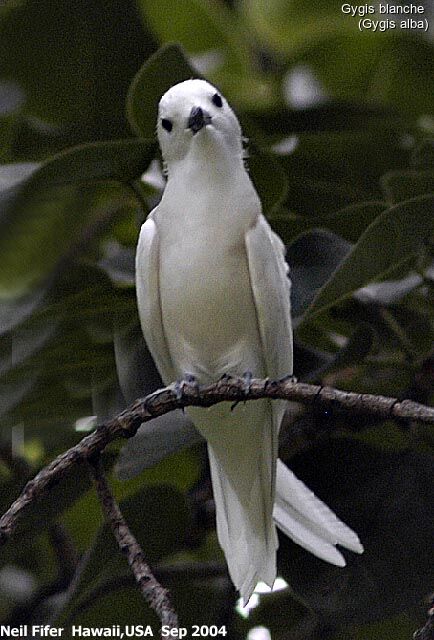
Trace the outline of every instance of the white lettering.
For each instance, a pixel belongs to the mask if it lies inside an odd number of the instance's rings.
[[[364,5],[360,5],[342,4],[341,9],[342,13],[349,15],[353,17],[357,16],[362,17],[366,15],[375,13],[375,6],[366,4]]]

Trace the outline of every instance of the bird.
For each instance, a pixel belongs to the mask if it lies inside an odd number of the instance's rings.
[[[159,204],[150,212],[140,231],[136,254],[136,287],[139,316],[144,338],[165,384],[188,379],[198,384],[209,384],[225,376],[243,376],[247,390],[250,377],[279,379],[293,372],[293,344],[290,303],[290,280],[283,241],[272,230],[262,212],[261,202],[247,170],[241,127],[235,113],[219,90],[204,79],[189,79],[173,86],[164,93],[158,105],[157,134],[167,180]],[[277,526],[296,542],[324,560],[343,567],[345,559],[335,545],[339,544],[357,553],[364,551],[359,538],[278,459],[278,434],[287,403],[280,400],[261,399],[232,409],[226,401],[208,408],[188,407],[187,412],[207,443],[216,512],[216,526],[219,543],[225,555],[231,579],[246,605],[259,580],[272,587],[276,576]]]

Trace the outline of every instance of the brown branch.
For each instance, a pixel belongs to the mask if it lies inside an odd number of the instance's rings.
[[[157,580],[163,582],[164,584],[172,582],[176,583],[180,581],[184,584],[189,581],[194,580],[201,580],[215,578],[226,578],[230,582],[227,566],[223,563],[211,562],[199,562],[197,563],[182,563],[169,566],[154,567],[153,573]],[[132,575],[122,575],[112,579],[108,579],[87,593],[86,600],[80,603],[80,611],[82,613],[92,607],[98,599],[108,594],[135,586],[136,582]],[[70,619],[69,617],[64,623],[69,623]]]
[[[154,576],[149,566],[146,562],[141,548],[128,526],[112,493],[106,479],[101,459],[98,455],[90,460],[90,468],[104,515],[111,528],[120,549],[125,555],[134,576],[146,601],[159,617],[162,625],[166,625],[170,629],[178,629],[178,619],[169,597],[168,591],[161,586]]]
[[[13,533],[26,508],[67,475],[73,466],[84,462],[96,454],[101,453],[110,442],[118,438],[134,436],[139,426],[143,423],[177,409],[192,406],[208,407],[224,401],[235,403],[265,398],[295,401],[325,409],[375,416],[380,419],[414,420],[429,424],[434,424],[434,408],[408,400],[399,401],[388,397],[347,392],[332,388],[298,382],[290,377],[276,382],[260,379],[253,379],[247,390],[245,378],[226,377],[210,385],[199,387],[191,383],[169,386],[137,401],[113,419],[102,425],[72,448],[57,457],[26,484],[21,494],[0,520],[0,545],[5,543]]]

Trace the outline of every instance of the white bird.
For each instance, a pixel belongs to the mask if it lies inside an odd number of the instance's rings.
[[[136,280],[139,315],[144,336],[162,378],[166,384],[192,374],[201,384],[214,382],[225,374],[238,376],[250,371],[258,377],[277,379],[292,372],[292,334],[290,308],[290,284],[282,241],[271,229],[262,213],[260,200],[245,168],[240,125],[233,111],[217,89],[204,80],[193,79],[175,85],[164,94],[159,103],[157,133],[167,173],[167,183],[161,200],[141,228],[136,257]],[[334,545],[339,544],[360,553],[363,549],[356,534],[339,520],[282,462],[277,463],[278,434],[285,407],[285,402],[264,399],[230,411],[228,402],[207,409],[189,408],[188,412],[200,432],[207,440],[215,502],[218,538],[225,555],[232,580],[246,603],[260,579],[271,587],[276,577],[276,551],[278,543],[273,517],[279,527],[295,541],[323,559],[342,566],[346,562]],[[277,497],[275,502],[277,466]]]

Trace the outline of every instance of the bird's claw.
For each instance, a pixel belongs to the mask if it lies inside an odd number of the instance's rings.
[[[251,384],[253,376],[252,372],[251,371],[247,371],[243,373],[241,377],[243,381],[242,388],[245,397],[247,398],[251,389]],[[233,411],[238,404],[239,404],[240,400],[236,400],[231,406],[231,411]]]
[[[175,382],[173,386],[173,390],[177,401],[181,401],[183,397],[185,388],[190,387],[194,389],[197,395],[199,392],[199,384],[196,378],[193,374],[186,373],[182,379]]]
[[[295,384],[299,381],[298,380],[293,374],[288,374],[277,380],[275,381],[278,383],[290,382]]]

